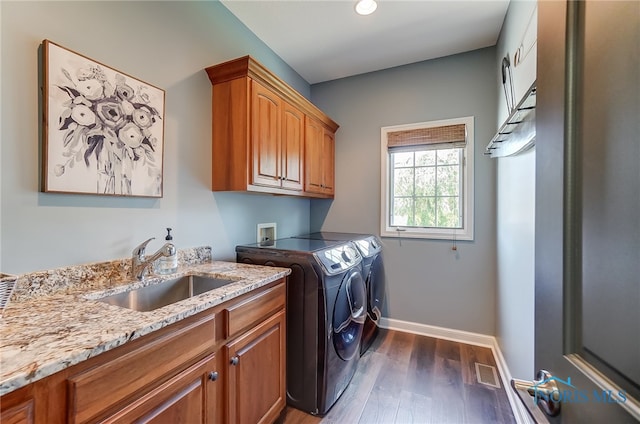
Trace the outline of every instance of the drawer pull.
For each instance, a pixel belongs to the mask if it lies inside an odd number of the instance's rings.
[[[238,365],[239,361],[239,360],[238,356],[234,356],[233,358],[232,356],[230,363],[235,366]]]
[[[214,372],[210,372],[208,376],[209,380],[214,381],[216,381],[217,380],[219,375],[218,372],[212,371]]]

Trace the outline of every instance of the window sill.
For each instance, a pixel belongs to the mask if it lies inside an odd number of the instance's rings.
[[[408,230],[402,231],[398,231],[388,228],[390,229],[382,230],[380,236],[386,238],[401,238],[422,239],[445,240],[468,241],[473,241],[474,239],[473,234],[464,230],[458,230],[454,231],[449,229],[431,229],[423,231],[414,231]]]

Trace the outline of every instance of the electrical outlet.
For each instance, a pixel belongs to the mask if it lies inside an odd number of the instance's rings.
[[[276,227],[277,229],[276,223],[261,223],[257,225],[257,243],[264,243],[273,242],[276,238]]]

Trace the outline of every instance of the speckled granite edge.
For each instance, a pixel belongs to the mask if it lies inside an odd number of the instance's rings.
[[[222,287],[149,312],[140,312],[94,300],[97,286],[78,285],[75,290],[68,288],[46,296],[36,297],[9,305],[4,317],[0,319],[0,396],[8,393],[133,340],[289,275],[292,271],[287,268],[269,267],[218,261],[197,262],[208,254],[201,255],[189,265],[189,257],[179,267],[178,273],[162,277],[152,277],[151,281],[190,274],[226,278],[234,282]],[[129,280],[122,283],[128,289],[139,282]],[[106,288],[98,288],[101,294],[120,287]]]
[[[62,293],[70,293],[71,291],[106,288],[120,284],[125,281],[131,280],[131,258],[123,258],[123,259],[64,267],[49,270],[23,274],[17,277],[16,286],[10,299],[12,303],[28,301],[35,298]],[[205,246],[196,248],[179,249],[178,254],[179,266],[192,265],[206,262],[212,259],[211,247]]]

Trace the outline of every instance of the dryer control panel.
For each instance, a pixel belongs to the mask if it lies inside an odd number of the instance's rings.
[[[377,254],[382,250],[382,246],[379,240],[374,236],[370,236],[368,237],[354,240],[358,248],[363,256],[367,258],[371,257]]]
[[[362,257],[356,247],[350,242],[333,248],[313,253],[317,260],[321,263],[324,270],[328,275],[334,275],[342,272],[357,265],[362,261]]]

